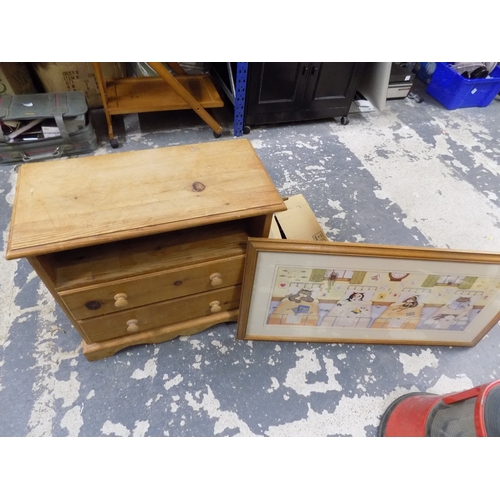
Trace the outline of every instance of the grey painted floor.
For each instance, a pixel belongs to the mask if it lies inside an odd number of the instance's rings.
[[[443,393],[459,391],[499,378],[500,328],[498,324],[473,348],[419,346],[248,342],[235,340],[235,324],[220,325],[199,334],[156,345],[134,347],[92,364],[83,357],[78,335],[25,260],[11,262],[3,259],[17,175],[12,166],[0,166],[0,226],[3,242],[0,263],[0,436],[375,436],[384,410],[395,398],[412,391]],[[500,103],[495,101],[488,107],[448,111],[427,95],[421,105],[410,99],[389,101],[385,111],[351,115],[351,123],[344,127],[336,120],[254,128],[246,138],[250,139],[282,196],[303,193],[330,240],[338,241],[495,251],[500,250]],[[111,150],[101,112],[95,114],[101,154],[215,140],[210,129],[191,112],[128,115],[115,121],[122,148]],[[233,140],[231,110],[221,109],[214,114],[226,126],[222,140]]]

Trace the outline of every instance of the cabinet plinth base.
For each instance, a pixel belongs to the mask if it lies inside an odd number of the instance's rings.
[[[198,318],[152,330],[144,331],[139,333],[95,343],[87,344],[84,340],[82,344],[83,349],[83,353],[88,361],[95,361],[109,357],[121,350],[131,346],[144,344],[159,343],[174,339],[179,336],[190,335],[199,333],[217,324],[221,323],[237,321],[239,312],[239,308],[228,311],[220,312],[207,317]]]

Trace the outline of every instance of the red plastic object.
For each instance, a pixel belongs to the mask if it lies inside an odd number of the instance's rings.
[[[461,392],[453,393],[442,396],[425,393],[411,393],[403,396],[394,401],[387,409],[382,417],[378,435],[388,437],[433,437],[438,436],[449,437],[472,436],[481,437],[500,436],[500,380]]]

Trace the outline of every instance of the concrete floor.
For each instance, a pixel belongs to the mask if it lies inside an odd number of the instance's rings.
[[[26,261],[7,261],[3,258],[16,183],[14,166],[0,166],[0,227],[4,244],[0,264],[0,436],[375,436],[384,410],[399,396],[414,391],[445,393],[462,390],[497,379],[500,375],[500,328],[498,324],[473,348],[452,347],[235,341],[235,324],[220,325],[199,334],[156,345],[133,347],[104,360],[90,363],[82,356],[79,336]],[[248,136],[282,196],[303,193],[330,240],[339,241],[493,251],[500,249],[500,103],[495,101],[488,107],[448,111],[424,92],[425,101],[419,104],[409,99],[388,101],[385,111],[351,115],[351,123],[343,127],[337,120],[254,127]],[[115,151],[110,148],[102,113],[95,113],[95,125],[101,145],[95,154],[100,154],[218,140],[233,140],[231,111],[228,107],[213,113],[225,126],[223,137],[215,140],[210,129],[193,113],[159,113],[115,118],[117,134],[122,146]]]

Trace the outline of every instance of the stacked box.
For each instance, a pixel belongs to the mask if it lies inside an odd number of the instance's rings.
[[[6,94],[11,95],[30,94],[37,93],[29,71],[27,64],[23,62],[2,62],[0,65],[0,96]]]
[[[44,88],[45,92],[54,92],[77,91],[84,92],[89,108],[98,108],[103,106],[92,62],[44,62],[42,63],[31,63]],[[101,69],[105,80],[110,80],[122,78],[126,76],[126,63],[120,63],[106,62],[101,64]]]

